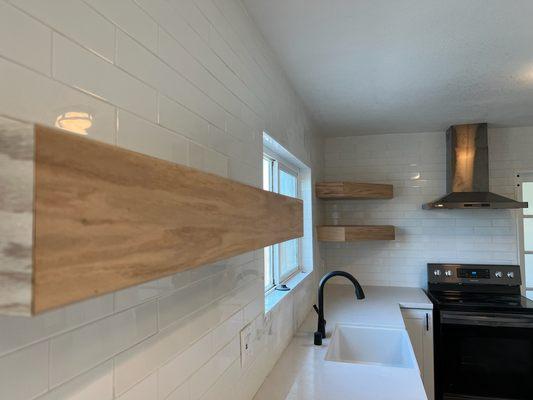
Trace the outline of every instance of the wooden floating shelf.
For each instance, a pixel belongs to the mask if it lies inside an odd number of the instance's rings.
[[[317,236],[319,241],[344,242],[375,240],[395,240],[395,226],[385,225],[324,225],[317,227]]]
[[[0,216],[0,314],[31,315],[179,272],[298,237],[303,236],[303,206],[301,200],[280,195],[224,178],[54,129],[0,118]]]
[[[315,187],[316,197],[323,199],[389,199],[393,197],[393,186],[388,184],[356,183],[358,182],[322,182],[320,183],[316,183]]]

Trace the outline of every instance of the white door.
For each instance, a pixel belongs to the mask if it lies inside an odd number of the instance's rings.
[[[426,393],[429,400],[434,400],[434,389],[433,338],[432,311],[420,309],[402,309],[403,319],[411,341],[419,367]]]

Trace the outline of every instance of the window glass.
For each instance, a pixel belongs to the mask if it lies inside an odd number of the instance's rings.
[[[280,169],[279,177],[280,181],[280,188],[279,192],[284,195],[293,197],[297,197],[297,175],[284,170]]]
[[[281,283],[300,267],[300,239],[293,239],[280,244],[273,245],[265,248],[264,253],[265,290],[268,290],[274,286]],[[263,189],[280,193],[287,196],[298,197],[298,173],[280,162],[269,155],[265,154],[263,158]]]
[[[524,215],[533,215],[533,182],[523,182],[522,185],[522,195],[523,201],[525,201],[529,203],[529,207],[523,210]]]
[[[533,254],[526,254],[524,255],[525,263],[525,272],[526,278],[525,276],[526,283],[526,287],[529,288],[533,288]]]
[[[529,251],[533,251],[533,218],[524,218],[523,222],[524,228],[524,249],[526,252]]]
[[[270,288],[274,286],[274,273],[272,251],[272,246],[264,247],[264,280],[265,290],[269,290]],[[272,178],[273,176],[273,161],[269,158],[263,156],[263,189],[271,191],[273,186]]]
[[[533,218],[533,175],[529,173],[522,174],[519,174],[522,180],[521,184],[522,194],[522,201],[525,201],[529,203],[529,208],[523,209],[522,215],[523,231],[521,232],[522,254],[522,260],[524,271],[524,275],[523,279],[528,297],[533,298]]]
[[[272,250],[271,246],[269,246],[264,248],[264,274],[265,280],[264,278],[265,288],[267,290],[274,285],[274,279],[273,274],[272,261],[271,250]]]
[[[298,255],[299,251],[299,243],[298,239],[294,239],[287,241],[280,244],[280,276],[282,280],[296,270],[299,266],[299,259]]]
[[[272,164],[271,160],[267,159],[268,158],[263,158],[263,189],[266,190],[272,190],[272,174],[271,170]]]

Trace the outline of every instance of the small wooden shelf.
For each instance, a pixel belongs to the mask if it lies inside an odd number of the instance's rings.
[[[394,226],[388,225],[324,225],[322,226],[317,226],[317,234],[319,242],[320,241],[345,242],[371,240],[395,240],[395,230]]]
[[[316,197],[323,199],[389,199],[393,197],[393,186],[388,184],[375,184],[369,183],[347,182],[339,181],[341,182],[322,182],[316,183],[315,187]]]

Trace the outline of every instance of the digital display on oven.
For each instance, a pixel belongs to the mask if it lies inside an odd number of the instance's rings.
[[[472,269],[460,268],[457,273],[459,278],[476,279],[490,279],[490,273],[489,269]]]

